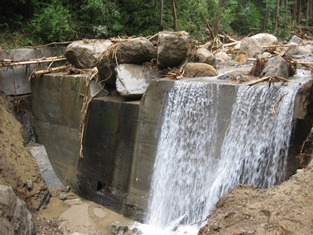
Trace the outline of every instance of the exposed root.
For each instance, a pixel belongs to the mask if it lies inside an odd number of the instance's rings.
[[[89,87],[92,80],[97,76],[98,72],[97,70],[93,70],[93,73],[92,73],[87,77],[86,82],[86,87],[84,96],[83,101],[83,103],[80,115],[80,126],[79,130],[80,136],[79,135],[80,141],[80,158],[83,158],[83,143],[84,133],[87,116],[88,109],[90,102],[103,90],[100,90],[97,92],[91,97],[90,98],[88,94],[89,92]]]

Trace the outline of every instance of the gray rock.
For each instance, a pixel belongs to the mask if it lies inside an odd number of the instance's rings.
[[[307,44],[306,46],[298,45],[294,44],[289,47],[288,48],[285,53],[285,54],[289,56],[300,55],[308,55],[312,53],[311,49]]]
[[[289,76],[289,64],[285,59],[280,56],[275,56],[277,57],[270,58],[267,62],[262,72],[261,73],[260,77],[272,76],[276,76],[286,78],[290,77]]]
[[[184,68],[185,72],[184,77],[208,77],[217,76],[217,72],[214,67],[208,64],[204,63],[199,63],[187,62]]]
[[[195,58],[195,62],[206,63],[214,66],[216,64],[216,60],[215,57],[211,51],[207,50],[208,49],[201,47],[203,48],[199,48],[196,52]]]
[[[262,45],[256,40],[252,38],[246,37],[241,41],[240,49],[240,53],[246,54],[249,58],[256,57],[259,53],[260,55],[263,51]]]
[[[61,191],[67,193],[70,191],[70,186],[66,186],[62,188]]]
[[[121,64],[116,67],[117,78],[116,83],[116,88],[119,94],[124,97],[127,98],[135,98],[140,97],[143,95],[151,80],[156,77],[157,73],[154,69],[150,69],[142,65],[128,64]]]
[[[119,228],[117,227],[121,226],[121,223],[118,221],[114,221],[111,225],[111,227],[115,228]]]
[[[255,35],[254,35],[249,38],[251,38],[259,42],[261,46],[269,46],[277,44],[278,40],[274,35],[267,33],[260,33]]]
[[[0,222],[1,234],[10,235],[18,234],[21,235],[30,235],[35,234],[35,229],[31,213],[28,211],[24,202],[16,196],[12,188],[4,185],[0,185]]]
[[[217,77],[217,79],[222,80],[239,80],[247,77],[242,73],[239,71],[231,71],[233,72],[229,72],[221,75]]]
[[[105,51],[113,43],[109,40],[82,40],[78,41],[75,41],[68,45],[65,52],[65,56],[67,59],[74,67],[82,69],[86,69],[95,67],[102,55]]]
[[[61,193],[58,195],[58,199],[63,200],[63,201],[68,199],[68,195],[65,193]]]
[[[115,46],[117,46],[116,51],[116,57],[118,64],[128,63],[131,64],[142,64],[145,62],[151,62],[152,59],[156,58],[156,49],[154,46],[148,39],[144,38],[134,38],[120,43]]]
[[[159,32],[158,36],[157,63],[158,67],[163,68],[174,67],[178,66],[184,62],[187,56],[189,49],[189,34],[186,32],[182,31],[180,32]]]
[[[271,53],[267,52],[263,52],[262,54],[257,55],[257,59],[267,59],[271,57],[272,56]]]
[[[223,62],[231,60],[231,58],[226,52],[222,51],[218,52],[215,54],[216,61],[221,62]]]
[[[309,54],[313,54],[313,46],[312,42],[310,43],[309,43],[306,45],[305,46],[307,49],[308,50],[312,52]]]
[[[295,44],[300,45],[301,44],[303,40],[299,37],[295,35],[293,36],[292,36],[288,43],[291,44]]]

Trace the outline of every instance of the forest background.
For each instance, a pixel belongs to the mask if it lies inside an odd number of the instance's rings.
[[[13,0],[1,0],[0,9],[0,46],[4,49],[20,47],[52,42],[66,41],[87,38],[104,38],[130,36],[153,35],[161,30],[186,30],[194,37],[204,41],[218,33],[233,35],[247,35],[252,33],[265,32],[271,33],[286,39],[293,31],[305,29],[312,33],[313,17],[313,0]]]

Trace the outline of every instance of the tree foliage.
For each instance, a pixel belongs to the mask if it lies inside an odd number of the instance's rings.
[[[32,38],[40,38],[43,42],[69,40],[81,38],[105,38],[114,36],[133,35],[151,35],[161,30],[174,30],[177,26],[177,30],[185,30],[195,36],[202,38],[206,37],[206,27],[216,28],[216,32],[222,33],[246,35],[250,33],[265,32],[275,33],[281,35],[300,25],[305,26],[313,25],[313,0],[74,0],[2,0],[0,7],[0,26],[1,32],[12,31],[20,31]]]

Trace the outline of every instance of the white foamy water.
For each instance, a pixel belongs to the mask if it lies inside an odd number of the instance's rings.
[[[146,224],[141,227],[144,234],[175,234],[197,234],[200,222],[205,220],[215,205],[219,198],[239,184],[252,184],[258,187],[267,187],[279,183],[285,176],[286,161],[292,127],[293,106],[296,91],[286,87],[281,88],[264,86],[239,86],[236,93],[236,99],[231,112],[230,122],[226,132],[221,134],[221,120],[226,118],[225,110],[221,110],[219,103],[223,98],[220,89],[220,85],[202,82],[178,81],[168,95],[154,168]]]

